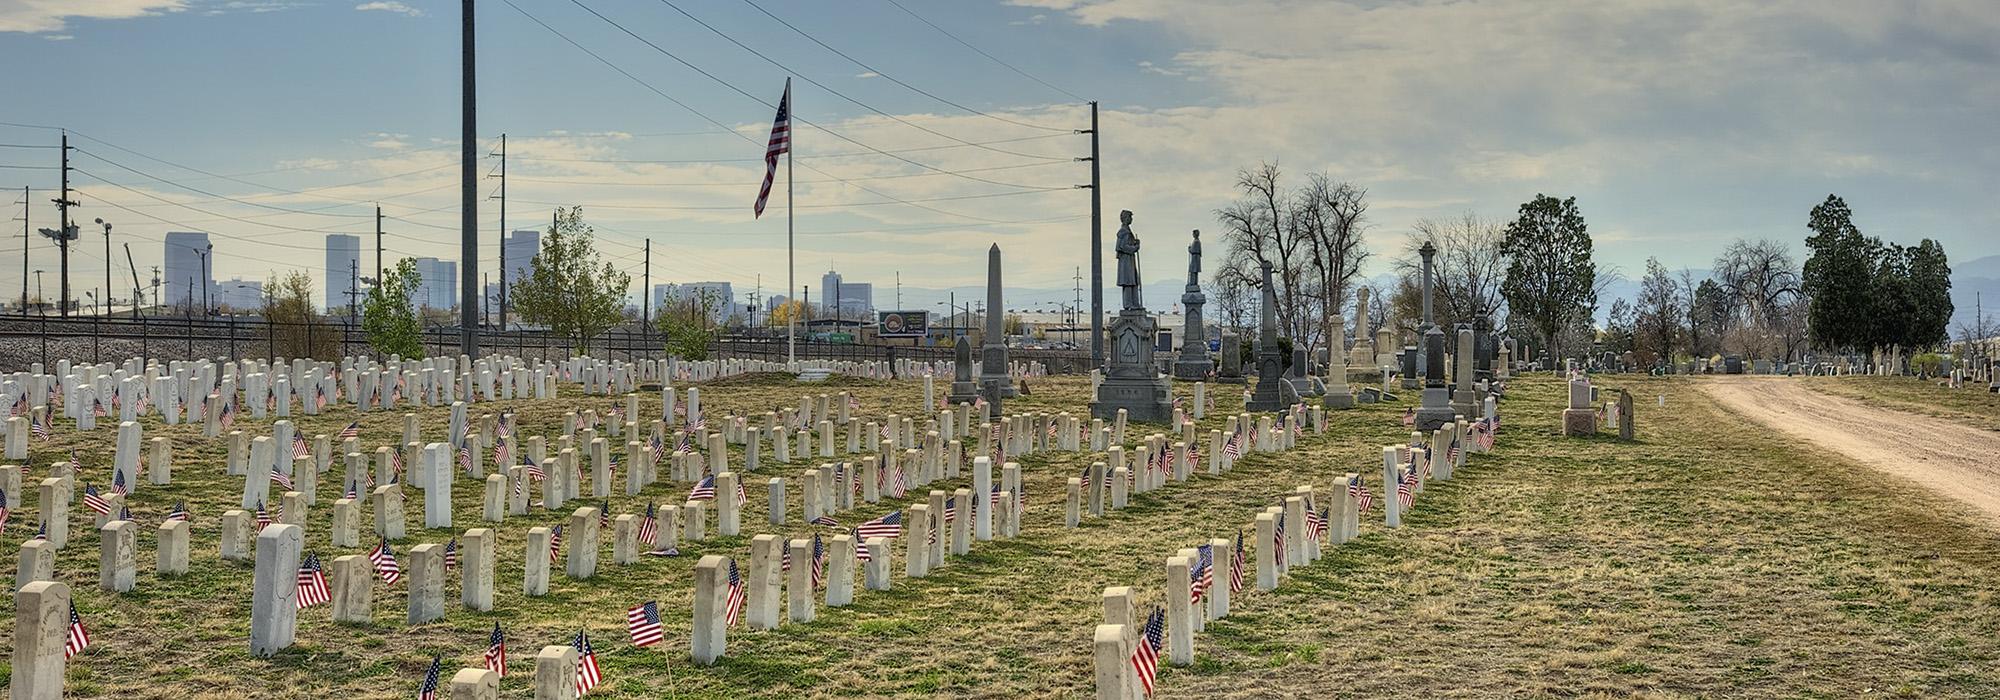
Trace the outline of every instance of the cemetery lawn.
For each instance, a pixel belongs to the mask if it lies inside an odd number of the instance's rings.
[[[1453,482],[1432,482],[1400,530],[1384,530],[1379,507],[1366,515],[1360,537],[1288,577],[1275,592],[1241,592],[1230,616],[1197,635],[1194,666],[1162,669],[1160,697],[1861,697],[1990,697],[2000,685],[1999,542],[1961,506],[1808,445],[1769,435],[1711,403],[1691,379],[1612,376],[1602,380],[1608,394],[1627,387],[1638,397],[1638,442],[1558,437],[1563,386],[1545,376],[1515,382],[1495,453],[1474,456]],[[768,632],[731,629],[727,657],[709,669],[687,661],[692,566],[699,554],[747,555],[749,534],[812,535],[798,520],[800,461],[755,472],[741,536],[682,544],[683,557],[612,566],[606,544],[595,580],[569,581],[556,565],[547,597],[519,595],[525,530],[568,517],[538,508],[500,524],[495,611],[475,614],[457,607],[457,582],[448,583],[445,621],[414,627],[403,624],[404,588],[376,585],[373,625],[334,625],[324,605],[301,613],[297,645],[269,660],[247,653],[250,565],[217,560],[217,521],[241,493],[241,478],[222,475],[223,447],[187,426],[146,428],[175,441],[174,485],[141,487],[132,507],[141,525],[138,590],[118,597],[96,590],[97,538],[73,506],[72,544],[58,556],[58,577],[71,583],[94,645],[68,667],[72,697],[412,698],[434,654],[447,669],[477,665],[495,621],[508,633],[511,665],[501,696],[527,699],[535,650],[589,630],[606,679],[589,697],[1088,697],[1093,686],[1090,639],[1104,586],[1135,585],[1145,607],[1160,603],[1165,557],[1212,537],[1229,537],[1298,484],[1325,487],[1334,472],[1360,471],[1380,494],[1380,445],[1408,438],[1396,419],[1406,403],[1331,412],[1326,436],[1305,435],[1298,451],[1247,456],[1233,472],[1170,485],[1074,530],[1063,528],[1064,482],[1092,460],[1088,454],[1046,453],[1022,459],[1029,504],[1021,538],[980,543],[922,581],[902,577],[902,543],[895,544],[894,591],[856,591],[856,604]],[[855,390],[868,417],[921,411],[921,383],[835,379],[822,386],[765,378],[739,378],[702,386],[708,416],[796,405],[801,392]],[[153,574],[153,527],[180,498],[194,511],[192,574],[168,581]],[[34,447],[33,462],[43,466],[79,449],[88,479],[102,483],[112,452],[109,428],[83,437],[66,433]],[[504,402],[519,413],[519,435],[558,436],[562,410],[611,405],[565,386],[564,400]],[[1006,403],[1006,411],[1085,411],[1086,379],[1032,379],[1032,394]],[[668,642],[634,649],[623,630],[625,608],[658,599]],[[306,541],[324,559],[366,551],[328,548],[326,534],[340,466],[321,479]],[[791,476],[789,527],[766,526],[762,479]],[[614,513],[643,513],[646,502],[679,503],[688,485],[661,483],[637,498],[610,498]],[[365,446],[384,444],[400,435],[399,410],[363,417]],[[480,492],[459,478],[455,527],[479,527]],[[407,490],[411,534],[396,551],[453,534],[421,529],[418,490]],[[905,499],[838,514],[843,528],[922,498],[915,490]],[[33,532],[31,502],[0,540],[8,551]],[[351,414],[299,418],[307,433],[335,433]],[[423,410],[424,438],[442,438],[448,409]],[[1222,412],[1241,407],[1236,387],[1213,385]],[[658,393],[642,393],[642,415],[659,415]],[[967,476],[932,487],[960,488]]]
[[[1837,377],[1811,377],[1806,385],[1816,390],[1853,399],[1873,406],[1944,418],[1986,430],[2000,431],[2000,394],[1989,393],[1984,385],[1968,381],[1965,388],[1955,390],[1938,386],[1937,380],[1920,380],[1910,377],[1850,375]]]

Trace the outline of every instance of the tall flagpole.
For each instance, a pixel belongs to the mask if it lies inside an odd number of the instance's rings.
[[[795,277],[795,254],[793,220],[793,153],[796,149],[796,131],[789,127],[790,116],[796,113],[796,106],[789,103],[789,91],[791,80],[788,76],[785,91],[787,118],[787,142],[786,157],[787,181],[787,247],[788,269],[788,304],[798,299]],[[787,370],[794,370],[796,361],[795,349],[797,316],[805,311],[801,303],[788,317]]]

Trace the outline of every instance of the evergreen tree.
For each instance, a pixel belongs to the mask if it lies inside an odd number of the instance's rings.
[[[1874,248],[1879,247],[1864,237],[1852,222],[1852,212],[1840,197],[1830,194],[1825,201],[1810,211],[1808,227],[1813,233],[1805,241],[1811,252],[1804,266],[1802,292],[1810,301],[1808,315],[1812,341],[1822,347],[1851,349],[1867,347],[1872,339],[1870,316],[1876,309],[1869,295],[1873,288]]]
[[[1924,239],[1916,246],[1905,250],[1908,256],[1907,269],[1913,303],[1906,346],[1935,346],[1948,341],[1948,323],[1955,310],[1950,296],[1951,272],[1943,246],[1930,239]]]
[[[1560,200],[1540,194],[1520,207],[1518,219],[1508,225],[1502,247],[1510,262],[1501,290],[1510,308],[1510,318],[1523,320],[1549,350],[1552,358],[1562,357],[1561,333],[1583,319],[1590,319],[1596,307],[1596,269],[1591,257],[1592,243],[1574,197]]]

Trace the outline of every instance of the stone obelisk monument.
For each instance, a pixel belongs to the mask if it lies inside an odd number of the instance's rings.
[[[1189,258],[1188,277],[1181,300],[1185,311],[1185,328],[1182,346],[1174,365],[1173,373],[1176,378],[1186,380],[1201,380],[1207,377],[1213,367],[1207,355],[1206,336],[1203,320],[1203,309],[1206,299],[1199,286],[1199,276],[1201,269],[1202,248],[1198,229],[1192,232],[1192,242],[1188,248]]]
[[[1153,359],[1157,330],[1155,321],[1146,311],[1141,300],[1138,256],[1140,242],[1131,229],[1132,211],[1121,211],[1121,225],[1116,238],[1117,283],[1121,290],[1122,308],[1109,325],[1110,344],[1102,381],[1091,404],[1092,416],[1114,420],[1123,408],[1130,420],[1159,423],[1172,420],[1170,380],[1159,374]]]
[[[1456,414],[1450,404],[1450,391],[1445,380],[1445,333],[1433,322],[1432,307],[1432,261],[1437,249],[1427,240],[1419,252],[1422,257],[1422,288],[1423,310],[1421,359],[1423,372],[1423,389],[1421,405],[1415,416],[1415,429],[1424,432],[1433,431],[1453,421]]]
[[[1281,411],[1288,405],[1287,396],[1288,385],[1283,375],[1283,361],[1278,342],[1276,311],[1277,301],[1271,264],[1267,261],[1262,264],[1261,309],[1258,349],[1255,360],[1258,378],[1253,394],[1244,407],[1249,411]]]
[[[1009,374],[1009,362],[1004,331],[1005,308],[1002,301],[1001,272],[1001,252],[996,243],[989,248],[987,292],[979,383],[983,393],[990,386],[1000,386],[1000,396],[987,396],[990,402],[997,404],[999,398],[1011,398],[1017,395]]]

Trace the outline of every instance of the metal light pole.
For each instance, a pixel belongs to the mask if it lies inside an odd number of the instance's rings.
[[[470,357],[478,357],[477,296],[478,274],[476,172],[476,108],[474,0],[462,0],[461,51],[461,290],[460,298],[461,353]]]
[[[106,284],[103,290],[105,294],[104,302],[107,315],[110,310],[112,283],[112,264],[110,238],[112,225],[97,217],[94,222],[102,226],[105,246],[106,272]]]

